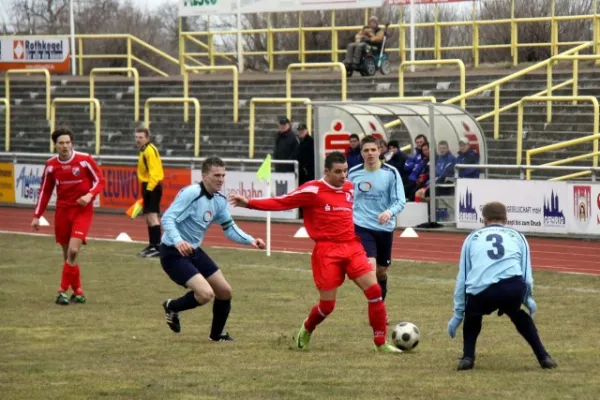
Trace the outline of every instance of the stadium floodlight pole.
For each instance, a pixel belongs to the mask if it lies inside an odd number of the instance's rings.
[[[244,69],[243,57],[242,34],[242,25],[241,18],[242,14],[241,9],[241,0],[237,0],[237,47],[238,69],[239,73],[242,73]]]
[[[411,61],[415,61],[415,48],[416,44],[415,35],[415,9],[416,5],[415,4],[414,5],[412,0],[410,2],[410,43],[411,51],[410,53]],[[415,72],[415,66],[414,64],[410,66],[411,70],[411,72]]]
[[[75,53],[76,55],[75,44],[75,32],[74,17],[73,0],[69,0],[70,23],[70,50],[72,75],[75,76],[76,74],[76,58]]]
[[[430,210],[429,223],[437,223],[437,216],[436,209],[437,211],[436,198],[436,149],[437,147],[435,135],[435,113],[434,104],[430,103],[428,106],[429,116],[429,130],[430,128],[429,137],[430,135],[429,144],[430,142],[429,149],[430,157],[429,155],[430,170],[429,174],[430,178],[430,184],[429,188],[430,192],[430,201],[429,199]]]

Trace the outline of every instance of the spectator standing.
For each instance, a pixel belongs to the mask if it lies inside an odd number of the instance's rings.
[[[290,120],[286,117],[281,117],[279,120],[279,129],[277,133],[273,157],[273,160],[296,160],[299,142],[297,137],[291,128]],[[294,166],[292,165],[275,164],[274,168],[275,172],[294,172]]]
[[[306,125],[304,124],[300,124],[297,129],[299,142],[297,156],[297,160],[299,164],[299,185],[302,185],[307,182],[315,179],[315,170],[314,147],[314,139],[310,134]]]
[[[351,134],[349,140],[350,144],[349,148],[347,148],[345,152],[345,156],[347,160],[348,166],[348,170],[355,166],[363,163],[363,159],[360,150],[360,140],[358,134]]]

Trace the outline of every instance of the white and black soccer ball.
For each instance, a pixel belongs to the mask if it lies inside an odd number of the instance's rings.
[[[392,340],[395,346],[404,351],[408,351],[412,350],[418,346],[420,339],[420,332],[418,327],[412,323],[408,322],[399,322],[394,328],[392,332]]]

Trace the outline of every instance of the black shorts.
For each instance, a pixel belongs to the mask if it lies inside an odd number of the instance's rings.
[[[393,232],[373,230],[364,228],[357,225],[355,225],[355,232],[360,238],[368,258],[375,258],[378,266],[388,267],[391,263],[393,236]]]
[[[142,183],[143,207],[143,214],[154,213],[160,213],[160,203],[162,196],[162,185],[159,183],[152,191],[148,191],[147,188],[148,183]]]
[[[479,316],[488,315],[498,310],[500,315],[505,314],[510,315],[519,311],[524,300],[527,286],[522,277],[517,276],[505,279],[491,285],[483,291],[475,295],[468,294],[466,299],[465,316]]]
[[[187,281],[197,274],[201,274],[205,278],[209,277],[219,270],[215,262],[200,248],[196,249],[191,256],[182,256],[174,246],[169,246],[162,244],[160,246],[160,259],[162,268],[172,281],[184,287]]]

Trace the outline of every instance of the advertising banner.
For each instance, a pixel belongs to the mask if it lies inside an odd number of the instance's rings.
[[[14,172],[14,167],[12,163],[0,163],[0,203],[14,203],[15,201]]]
[[[136,201],[142,197],[141,186],[137,176],[137,167],[133,166],[117,166],[101,165],[100,168],[104,176],[106,183],[101,196],[101,203],[103,208],[126,210]],[[164,168],[164,178],[162,182],[163,188],[161,203],[161,211],[164,211],[172,202],[179,191],[184,187],[191,184],[191,176],[190,169],[182,168]]]
[[[267,187],[265,183],[259,182],[254,172],[227,171],[224,187],[221,191],[226,197],[232,194],[238,194],[246,197],[250,199],[255,198],[284,195],[296,189],[297,187],[294,173],[272,173],[271,194],[266,193]],[[266,218],[266,212],[241,208],[230,208],[230,211],[233,216],[256,217]],[[275,220],[292,219],[296,219],[298,214],[297,210],[288,210],[290,211],[272,212],[271,216]],[[192,170],[192,181],[195,183],[201,181],[201,170]]]
[[[444,3],[469,2],[473,2],[478,0],[385,0],[385,4],[392,5],[408,5],[413,4],[417,5],[422,4],[435,4]]]
[[[568,194],[570,201],[568,213],[568,233],[589,234],[596,235],[600,234],[600,184],[570,183],[568,186]]]
[[[352,9],[363,8],[374,8],[383,6],[383,0],[349,0],[335,1],[313,0],[240,0],[242,14],[246,14],[270,12],[311,11]],[[233,14],[237,13],[237,0],[179,0],[179,16],[188,16],[212,14]]]
[[[457,228],[468,229],[475,229],[483,227],[483,218],[481,212],[485,204],[492,201],[499,201],[506,205],[508,213],[508,226],[523,232],[556,233],[567,233],[567,219],[570,214],[568,207],[570,203],[567,182],[506,180],[466,179],[458,179],[456,194]]]
[[[70,71],[70,49],[68,37],[48,38],[44,38],[31,36],[23,37],[12,36],[9,38],[5,37],[0,40],[0,71],[5,71],[11,69],[21,69],[44,68],[48,69],[52,73]]]

